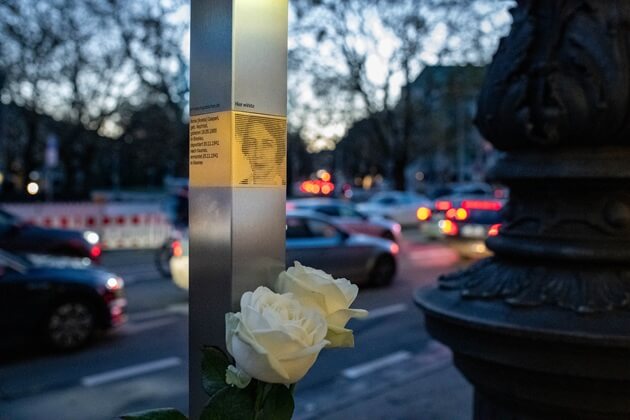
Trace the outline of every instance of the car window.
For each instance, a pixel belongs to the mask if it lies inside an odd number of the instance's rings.
[[[320,206],[316,208],[317,212],[328,215],[328,216],[337,217],[341,215],[340,213],[340,209],[338,207],[332,206]]]
[[[339,212],[340,216],[345,217],[359,218],[363,218],[363,215],[359,212],[357,211],[353,208],[349,206],[343,206],[339,207]]]
[[[313,219],[308,219],[307,222],[308,227],[313,237],[319,237],[330,238],[337,237],[339,234],[338,230],[332,225],[328,223],[319,220]]]
[[[388,205],[395,204],[397,201],[395,197],[391,197],[384,197],[376,201],[381,204]]]
[[[312,236],[303,218],[291,217],[287,218],[286,233],[286,238],[291,239],[311,237]]]

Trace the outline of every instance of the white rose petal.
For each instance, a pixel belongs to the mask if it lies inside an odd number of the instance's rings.
[[[241,299],[241,313],[226,313],[226,343],[229,353],[234,357],[237,367],[256,379],[271,383],[291,384],[300,380],[314,363],[321,349],[329,343],[325,338],[327,331],[326,321],[319,312],[303,306],[291,294],[277,294],[264,287],[260,287],[253,292],[246,292]]]
[[[368,315],[368,311],[357,309],[350,309],[350,305],[354,302],[358,294],[358,287],[346,279],[336,279],[323,271],[301,265],[298,261],[295,265],[279,275],[277,283],[277,290],[281,293],[292,293],[304,305],[318,310],[326,319],[328,326],[328,331],[326,339],[330,341],[329,347],[352,347],[354,343],[352,330],[344,328],[350,318],[362,318]]]

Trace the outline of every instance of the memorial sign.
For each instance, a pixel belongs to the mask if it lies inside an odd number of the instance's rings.
[[[224,314],[231,311],[243,292],[271,282],[285,267],[284,255],[286,166],[286,121],[288,0],[192,0],[191,10],[190,184],[190,416],[196,419],[207,399],[201,387],[200,348],[204,345],[225,343]]]

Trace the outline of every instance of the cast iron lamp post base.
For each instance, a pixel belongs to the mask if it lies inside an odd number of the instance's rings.
[[[433,290],[417,292],[416,299],[424,310],[429,333],[452,349],[456,366],[475,387],[475,399],[474,418],[479,420],[598,419],[630,419],[630,342],[628,332],[615,327],[630,324],[630,313],[619,314],[611,326],[607,316],[588,317],[559,308],[515,309],[500,301],[462,301],[459,291]]]
[[[626,0],[520,0],[512,12],[514,20],[510,34],[502,42],[488,70],[479,101],[477,124],[483,135],[504,153],[490,175],[510,187],[510,200],[503,210],[504,220],[499,235],[486,241],[495,256],[474,265],[467,270],[439,278],[439,288],[418,291],[414,299],[425,312],[428,333],[452,348],[455,364],[475,388],[474,420],[499,420],[630,419],[630,8]]]

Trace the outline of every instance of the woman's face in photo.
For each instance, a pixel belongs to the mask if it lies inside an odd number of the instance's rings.
[[[259,123],[253,123],[249,130],[243,145],[243,152],[248,159],[255,175],[261,175],[268,174],[275,170],[276,166],[277,142],[265,126]]]

